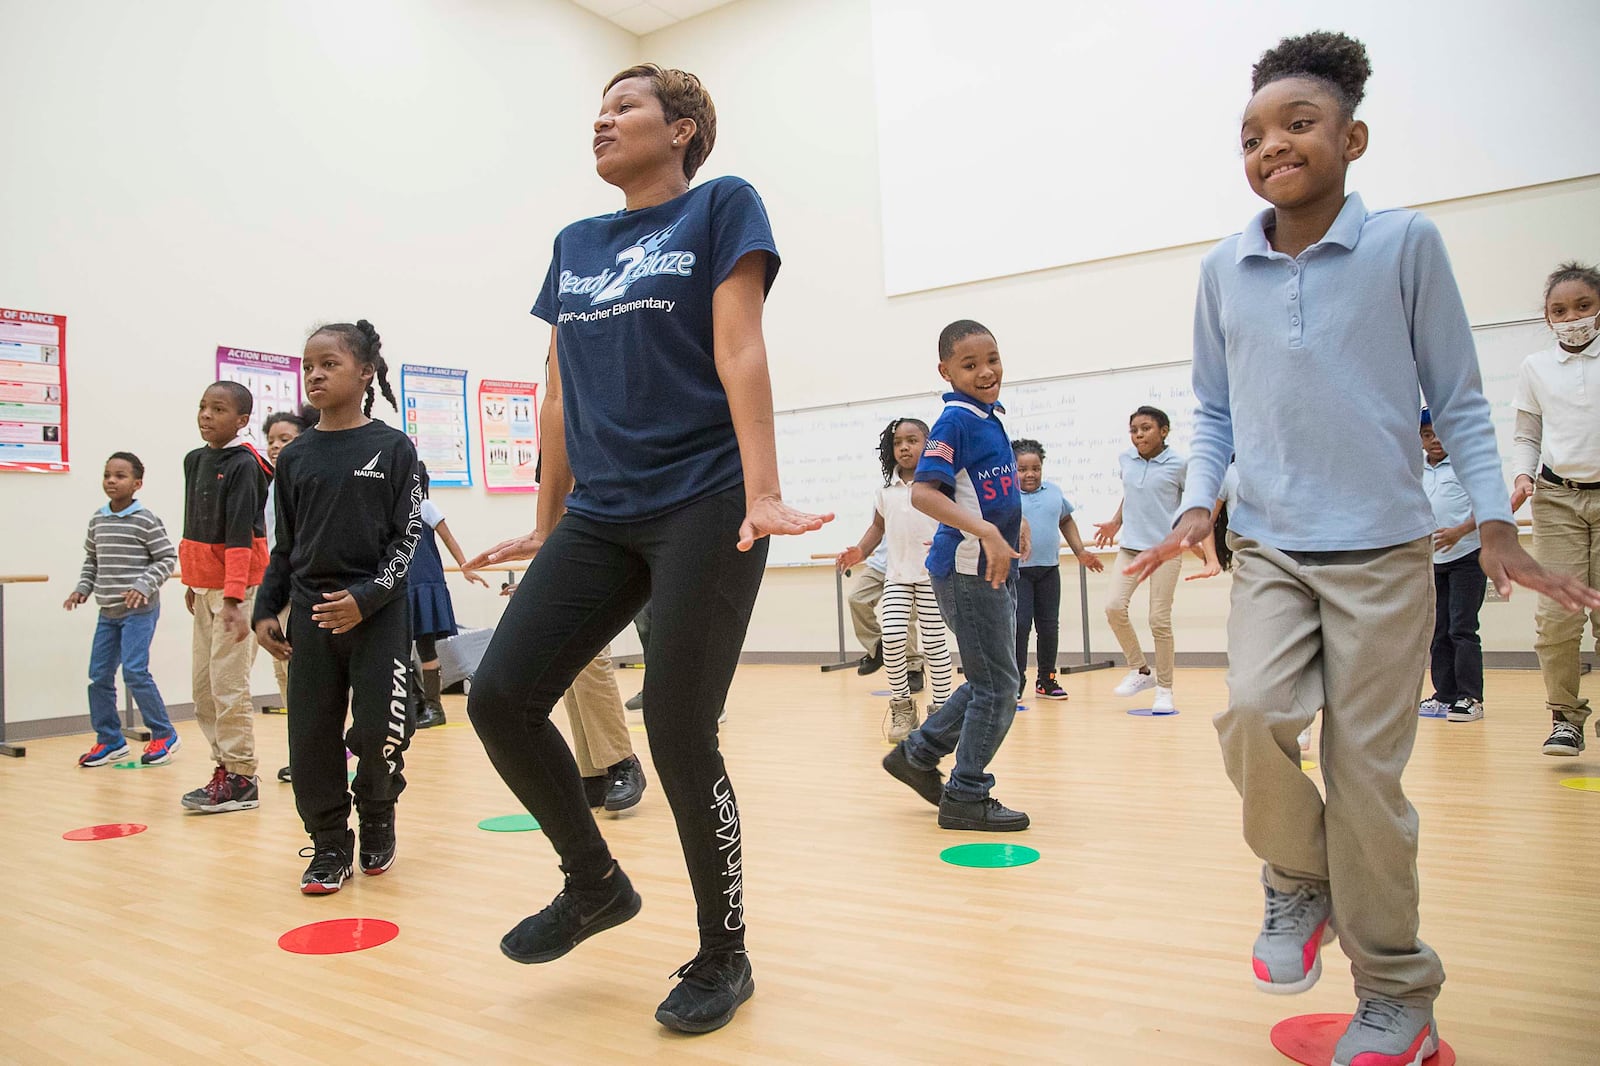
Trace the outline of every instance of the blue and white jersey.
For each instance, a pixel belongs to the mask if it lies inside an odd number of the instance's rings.
[[[1022,514],[1021,495],[1010,438],[998,416],[1001,406],[986,404],[958,391],[944,394],[945,407],[930,431],[925,451],[916,471],[915,481],[938,484],[961,508],[995,525],[1013,549],[1019,549]],[[986,573],[987,559],[978,538],[941,522],[935,534],[926,564],[931,576],[942,578],[957,573],[976,576]],[[1010,573],[1015,576],[1017,565],[1013,559]]]
[[[547,277],[531,313],[555,326],[568,457],[576,485],[567,503],[572,512],[603,521],[629,521],[653,517],[740,484],[743,472],[727,398],[714,363],[712,295],[746,253],[765,251],[768,289],[780,266],[766,212],[755,190],[742,179],[721,176],[659,205],[591,218],[567,226],[557,237]]]

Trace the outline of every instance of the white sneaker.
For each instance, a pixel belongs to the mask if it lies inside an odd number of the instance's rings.
[[[1299,750],[1303,753],[1310,751],[1311,735],[1311,729],[1307,728],[1298,735],[1298,740]]]
[[[1420,717],[1438,718],[1447,716],[1449,705],[1431,697],[1420,702],[1418,713]]]
[[[1159,686],[1155,688],[1155,695],[1151,710],[1156,713],[1171,712],[1176,710],[1174,702],[1172,689]]]
[[[1123,680],[1113,690],[1115,695],[1122,697],[1131,696],[1155,686],[1155,677],[1150,673],[1146,673],[1135,670],[1130,670]]]

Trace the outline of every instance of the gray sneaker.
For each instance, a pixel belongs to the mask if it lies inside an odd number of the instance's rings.
[[[644,696],[642,690],[627,700],[624,705],[626,710],[633,711],[639,711],[643,710]]]
[[[1292,893],[1279,892],[1270,885],[1263,872],[1262,883],[1265,894],[1265,913],[1262,929],[1255,942],[1252,958],[1256,987],[1263,992],[1282,995],[1302,993],[1315,985],[1321,974],[1320,947],[1334,938],[1331,923],[1331,903],[1327,883],[1304,882]]]
[[[915,700],[908,698],[892,698],[889,704],[886,736],[889,741],[898,743],[906,738],[919,724]]]
[[[1383,998],[1361,999],[1358,1008],[1345,1032],[1336,1045],[1332,1066],[1418,1066],[1438,1051],[1439,1041],[1431,1005],[1414,1006]]]

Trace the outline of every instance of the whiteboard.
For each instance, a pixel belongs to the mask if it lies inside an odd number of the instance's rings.
[[[1243,171],[1238,132],[1255,60],[1282,37],[1319,29],[1341,30],[1365,42],[1374,69],[1359,114],[1371,126],[1371,149],[1350,170],[1350,185],[1371,209],[1419,205],[1600,173],[1600,142],[1576,116],[1600,114],[1600,79],[1593,76],[1600,7],[1594,0],[1544,0],[1533,7],[1499,0],[1213,0],[1132,0],[1092,4],[1039,0],[872,0],[871,15],[885,287],[892,295],[1216,239],[1239,230],[1264,204],[1249,190]]]
[[[1122,497],[1116,457],[1129,446],[1128,418],[1136,407],[1147,404],[1166,410],[1173,423],[1169,444],[1186,455],[1194,407],[1190,360],[1134,368],[1020,381],[1002,388],[1003,423],[1011,438],[1032,437],[1046,446],[1045,478],[1058,484],[1076,509],[1075,517],[1087,540],[1095,524],[1112,518]],[[796,537],[773,537],[768,566],[814,565],[810,553],[833,553],[857,541],[872,518],[875,489],[883,484],[877,457],[877,436],[892,418],[917,417],[931,425],[942,409],[939,391],[779,412],[775,422],[781,484],[785,501],[806,512],[835,512],[836,519],[821,530]],[[1508,487],[1514,396],[1521,360],[1553,341],[1544,321],[1536,319],[1474,327],[1474,334]]]

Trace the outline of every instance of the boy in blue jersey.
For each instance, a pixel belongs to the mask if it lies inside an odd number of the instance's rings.
[[[977,322],[962,319],[947,326],[939,337],[939,374],[951,384],[944,410],[932,428],[912,486],[912,505],[940,522],[926,564],[944,620],[956,637],[967,681],[882,760],[885,770],[939,808],[938,824],[945,829],[998,832],[1028,829],[1028,815],[1009,809],[990,795],[995,780],[986,770],[1011,726],[1020,676],[1015,659],[1016,582],[1022,527],[1021,492],[1009,437],[999,419],[998,393],[1004,373],[993,333]],[[958,755],[948,784],[937,769],[939,761],[954,750]]]

